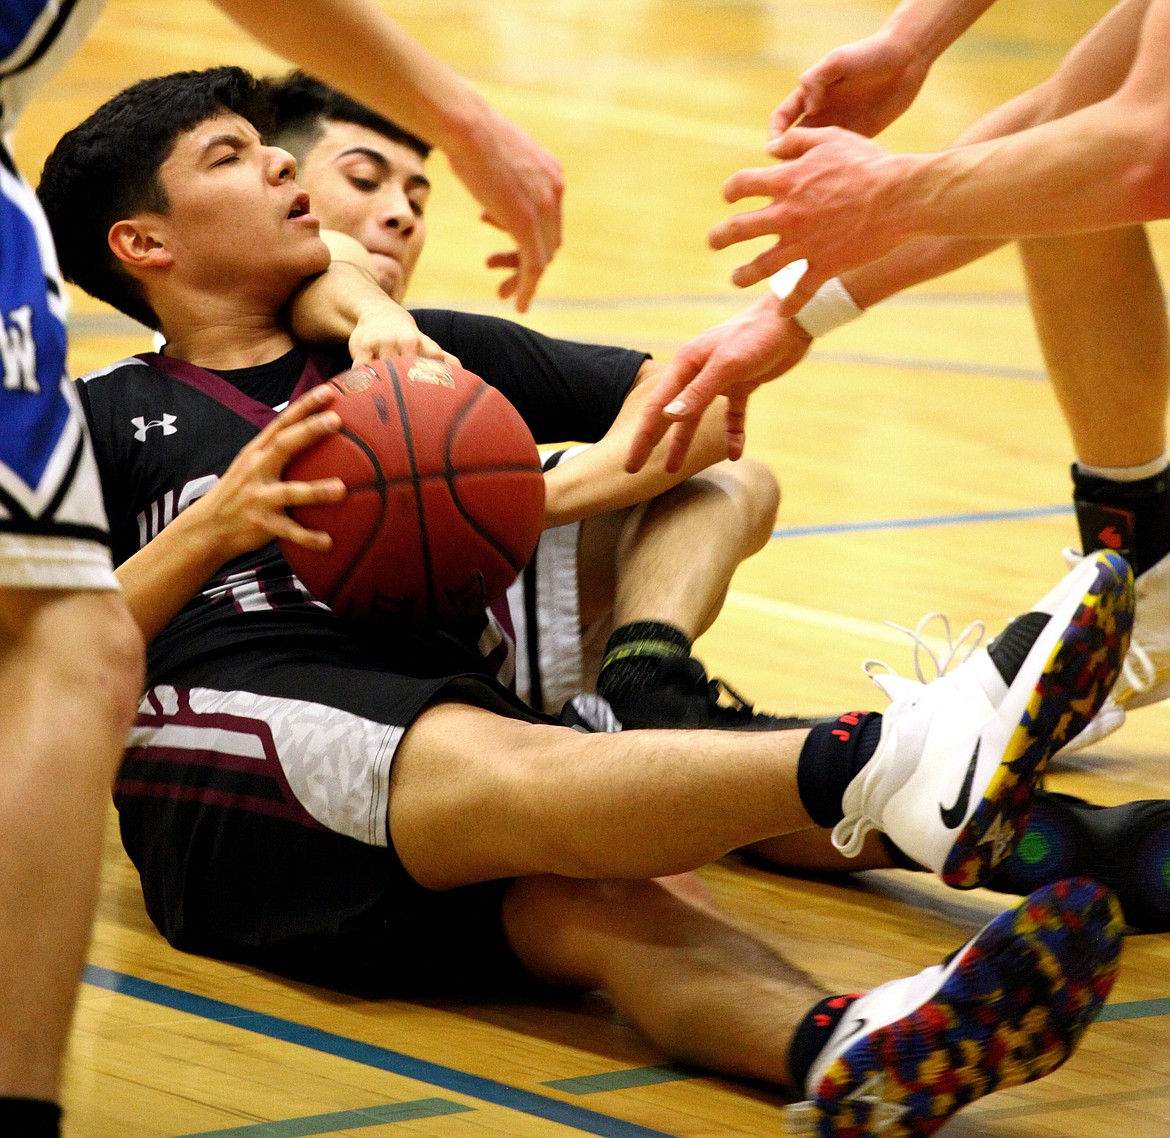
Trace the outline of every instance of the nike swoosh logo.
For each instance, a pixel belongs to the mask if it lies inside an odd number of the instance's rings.
[[[957,828],[962,822],[967,812],[980,751],[981,741],[977,741],[969,763],[965,778],[955,803],[948,808],[940,802],[940,816],[945,827],[952,830]]]
[[[868,1025],[868,1020],[863,1017],[859,1017],[848,1032],[837,1040],[835,1047],[841,1047],[861,1034]]]

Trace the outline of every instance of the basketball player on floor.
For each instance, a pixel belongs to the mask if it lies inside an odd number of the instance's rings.
[[[623,525],[634,537],[618,541],[617,579],[632,575],[639,588],[634,598],[660,621],[629,627],[621,616],[608,648],[619,659],[602,668],[599,689],[633,726],[785,726],[785,721],[717,703],[718,682],[707,683],[701,664],[685,655],[699,615],[712,611],[730,580],[724,572],[715,577],[693,551],[717,545],[747,556],[751,532],[743,528],[754,485],[762,498],[774,483],[753,476],[725,486],[729,506],[719,507],[717,488],[691,478],[682,511],[669,510],[679,492],[662,494],[655,505],[662,534],[673,539],[673,571],[666,570],[662,553],[651,567],[635,554],[644,512]],[[290,151],[298,162],[297,182],[310,193],[311,208],[324,227],[355,238],[372,256],[369,268],[392,298],[402,301],[424,246],[429,185],[424,168],[427,146],[361,105],[302,74],[265,82],[273,103],[272,141]],[[1022,847],[989,879],[988,887],[1021,896],[1046,883],[1077,874],[1097,875],[1118,892],[1129,925],[1144,932],[1170,929],[1170,800],[1146,800],[1106,809],[1066,795],[1038,792]],[[561,702],[546,699],[542,711],[559,709],[567,685],[551,686],[548,677],[582,678],[580,621],[572,606],[557,603],[579,574],[583,596],[596,596],[599,576],[610,588],[610,595],[581,607],[594,612],[612,600],[615,525],[610,514],[581,522],[582,547],[606,553],[604,573],[595,564],[563,562],[549,575],[549,545],[512,596],[511,619],[522,632],[526,627],[525,590],[533,590],[546,611],[538,631],[557,648],[542,674]],[[821,872],[910,866],[876,834],[856,859],[842,858],[821,830],[762,843],[746,855],[781,868]],[[608,453],[609,469],[597,462],[577,485],[601,496],[615,483],[627,493],[646,493],[646,484],[620,470],[631,423],[660,366],[634,356],[626,375],[637,365],[636,385],[598,449]],[[562,374],[538,380],[600,393],[613,386],[591,361],[609,359],[617,349],[597,353],[577,344]],[[506,342],[518,336],[544,344],[541,354],[526,353],[511,359],[505,373],[533,369],[533,358],[557,360],[569,347],[496,322],[484,323]],[[707,415],[689,452],[688,470],[719,447],[718,415]],[[688,503],[707,497],[717,499],[696,523],[710,527],[697,538],[687,517]],[[558,476],[573,471],[573,458],[548,474],[551,509],[557,513]],[[721,463],[715,473],[740,470],[741,464]],[[659,663],[654,654],[673,649],[679,653]],[[528,703],[535,684],[518,685]],[[415,314],[438,337],[426,312]],[[720,566],[729,572],[738,558],[730,555]],[[553,550],[566,548],[555,530]],[[609,544],[588,537],[600,531]],[[532,654],[533,636],[522,637]],[[520,673],[541,676],[537,667]]]
[[[119,596],[108,553],[108,535],[88,441],[66,373],[65,298],[49,236],[34,196],[19,174],[4,141],[30,97],[59,68],[99,17],[103,0],[6,2],[0,26],[0,311],[3,381],[0,391],[0,811],[0,1131],[33,1138],[58,1134],[60,1070],[91,922],[108,790],[141,682],[142,639]],[[506,258],[515,271],[499,288],[524,309],[560,240],[561,173],[555,160],[488,106],[473,90],[406,36],[377,8],[360,0],[259,3],[249,0],[216,0],[217,5],[279,52],[351,88],[449,148],[456,171],[497,222],[515,237],[518,249]],[[381,320],[378,333],[400,343],[402,325]],[[364,67],[352,68],[354,42],[364,45]]]
[[[816,825],[830,827],[849,853],[875,828],[954,886],[977,886],[1014,847],[1042,764],[1103,701],[1127,646],[1133,595],[1127,565],[1114,553],[1083,562],[1031,611],[960,668],[928,686],[906,682],[885,715],[852,713],[808,731],[580,733],[524,706],[449,636],[374,633],[348,625],[298,591],[270,536],[313,543],[324,537],[293,530],[283,508],[311,496],[340,496],[340,485],[285,483],[278,477],[291,453],[339,423],[313,381],[320,362],[291,339],[278,317],[290,294],[329,260],[285,152],[264,146],[248,117],[252,85],[236,68],[148,81],[123,93],[63,139],[47,162],[40,190],[69,278],[163,331],[169,355],[126,361],[88,379],[84,391],[128,604],[150,637],[147,692],[115,792],[125,842],[140,871],[150,916],[175,945],[344,986],[358,979],[390,991],[528,981],[607,993],[623,1014],[669,1055],[728,1074],[767,1080],[808,1096],[800,1111],[822,1134],[927,1133],[980,1094],[1048,1073],[1068,1055],[1110,988],[1121,918],[1109,891],[1082,878],[1051,885],[995,920],[942,965],[859,996],[833,996],[750,934],[658,877],[686,872],[743,844]],[[169,415],[172,432],[132,430],[139,413],[148,423]]]
[[[725,454],[718,414],[711,414],[682,471],[672,475],[653,463],[634,479],[623,470],[625,452],[648,385],[662,368],[642,353],[550,339],[507,321],[476,319],[483,336],[460,362],[490,380],[496,374],[518,377],[538,405],[543,391],[568,393],[580,404],[579,421],[570,438],[600,442],[549,455],[546,483],[546,532],[531,565],[509,594],[508,616],[517,640],[515,690],[533,707],[556,714],[571,697],[597,690],[625,726],[763,730],[795,725],[798,721],[758,713],[720,680],[711,680],[691,652],[692,643],[716,618],[736,567],[770,540],[780,494],[769,468],[752,459],[736,465],[719,461]],[[272,140],[298,158],[298,178],[324,227],[359,242],[334,243],[337,257],[357,257],[395,301],[403,300],[426,239],[425,210],[430,189],[424,166],[430,147],[377,114],[299,72],[268,83],[275,118]],[[425,333],[445,344],[459,315],[424,311],[413,313]],[[578,706],[596,715],[600,705],[582,700]]]

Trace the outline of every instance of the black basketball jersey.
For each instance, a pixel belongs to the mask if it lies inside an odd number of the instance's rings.
[[[140,354],[82,378],[80,394],[93,437],[109,521],[115,565],[129,558],[217,482],[237,455],[283,405],[350,364],[343,352],[312,352],[298,347],[277,361],[257,367],[219,373],[153,353]],[[501,319],[438,312],[418,314],[420,326],[512,401],[540,441],[595,441],[612,422],[645,355],[553,340]],[[149,646],[147,671],[151,682],[162,682],[187,663],[263,638],[277,652],[301,649],[316,636],[331,641],[353,637],[353,628],[311,597],[296,578],[274,542],[224,564]]]

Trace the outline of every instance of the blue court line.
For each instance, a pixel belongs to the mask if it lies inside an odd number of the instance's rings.
[[[965,524],[1020,520],[1071,515],[1073,511],[1072,505],[1052,505],[1005,510],[922,516],[869,521],[848,522],[776,528],[771,535],[772,540],[887,530],[916,529]]]
[[[1121,1020],[1128,1020],[1166,1015],[1170,1014],[1170,997],[1110,1004],[1104,1007],[1098,1017],[1098,1022]]]
[[[702,1077],[704,1073],[684,1066],[667,1065],[633,1068],[599,1073],[595,1075],[567,1078],[543,1082],[542,1085],[571,1094],[580,1095],[619,1090],[637,1089],[669,1082],[681,1081]]]
[[[267,1123],[253,1124],[186,1135],[179,1138],[307,1138],[314,1135],[330,1134],[346,1130],[473,1111],[473,1107],[438,1098],[381,1105]]]
[[[438,1087],[448,1091],[573,1128],[603,1138],[670,1138],[663,1132],[598,1113],[499,1082],[387,1049],[108,969],[87,965],[82,978],[86,984],[226,1025]]]

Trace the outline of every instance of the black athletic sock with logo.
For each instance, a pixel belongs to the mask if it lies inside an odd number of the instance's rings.
[[[1074,504],[1084,553],[1089,554],[1101,549],[1112,549],[1122,554],[1130,562],[1136,576],[1145,572],[1170,552],[1170,468],[1150,477],[1131,482],[1118,481],[1083,472],[1074,464],[1071,469],[1074,487]]]
[[[18,1135],[22,1138],[60,1138],[61,1107],[53,1102],[23,1098],[0,1097],[0,1135]]]
[[[690,656],[692,641],[682,630],[668,623],[656,621],[635,621],[618,627],[608,638],[597,681],[597,693],[612,704],[619,703],[631,694],[654,684],[659,674],[659,666],[662,659]]]
[[[819,826],[827,828],[834,826],[843,818],[841,804],[846,788],[874,753],[880,739],[882,715],[875,712],[848,712],[835,719],[814,725],[807,736],[798,759],[797,781],[801,803],[811,819]]]
[[[805,1094],[808,1074],[841,1019],[851,1004],[860,997],[858,993],[825,998],[814,1006],[796,1028],[789,1052],[788,1064],[793,1083],[793,1089],[801,1095]]]

